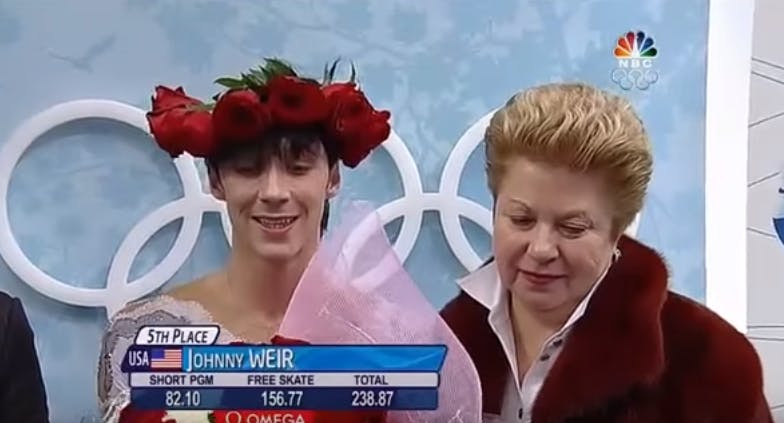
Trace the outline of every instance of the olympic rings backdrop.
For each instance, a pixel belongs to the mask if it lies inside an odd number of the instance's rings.
[[[108,315],[130,300],[188,281],[220,266],[229,248],[226,238],[231,229],[219,203],[203,192],[203,165],[187,156],[173,161],[152,145],[143,115],[155,84],[182,85],[191,94],[207,99],[217,90],[210,82],[219,76],[241,72],[266,56],[281,56],[297,64],[304,73],[319,75],[325,63],[339,56],[355,61],[363,87],[377,105],[392,110],[394,131],[388,143],[358,170],[344,170],[342,192],[333,206],[338,219],[342,203],[359,199],[373,201],[386,222],[396,250],[428,298],[438,307],[457,292],[453,280],[488,257],[491,201],[484,182],[481,137],[491,113],[515,91],[539,83],[581,79],[627,96],[636,104],[655,144],[656,168],[648,203],[631,232],[663,252],[671,267],[673,289],[705,302],[705,165],[707,0],[641,0],[630,8],[626,2],[516,1],[386,0],[361,3],[335,0],[268,1],[150,0],[57,2],[5,0],[0,1],[0,53],[4,57],[0,80],[0,200],[0,288],[22,299],[34,327],[55,423],[72,423],[96,414],[95,379],[99,339]],[[620,72],[621,62],[612,54],[618,38],[631,31],[653,39],[659,55],[641,71]]]

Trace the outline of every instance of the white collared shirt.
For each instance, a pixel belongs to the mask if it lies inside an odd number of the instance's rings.
[[[485,414],[483,421],[487,423],[529,423],[534,403],[546,377],[559,355],[564,342],[575,322],[582,317],[593,294],[599,284],[595,283],[591,290],[578,305],[562,327],[546,340],[538,356],[532,363],[522,381],[519,380],[515,341],[509,307],[509,291],[502,286],[495,261],[458,280],[461,289],[489,310],[488,323],[498,338],[508,361],[511,372],[505,392],[500,416]],[[605,272],[599,280],[604,278]]]

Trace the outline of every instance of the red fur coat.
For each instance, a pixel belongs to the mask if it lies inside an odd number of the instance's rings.
[[[707,308],[667,289],[668,273],[665,264],[656,252],[634,240],[623,237],[619,246],[622,253],[594,294],[584,315],[573,328],[559,357],[545,380],[533,407],[533,423],[773,423],[764,394],[760,361],[754,349],[744,336]],[[463,292],[443,308],[442,315],[469,352],[480,374],[484,413],[500,414],[504,386],[511,372],[501,346],[487,322],[488,310]]]

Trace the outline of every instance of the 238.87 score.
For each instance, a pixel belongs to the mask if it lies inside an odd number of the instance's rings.
[[[384,390],[356,390],[351,392],[351,398],[352,396],[351,405],[353,407],[390,407],[394,395],[394,391]]]

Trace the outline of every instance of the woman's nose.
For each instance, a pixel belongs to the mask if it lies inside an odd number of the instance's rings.
[[[530,240],[527,253],[530,257],[539,262],[545,263],[553,260],[558,257],[558,249],[551,233],[546,228],[541,228],[534,231]]]

